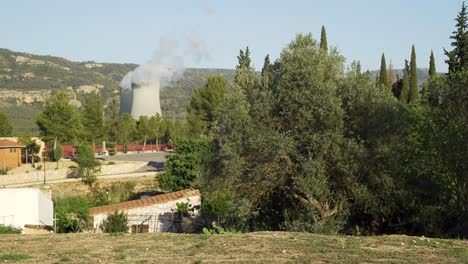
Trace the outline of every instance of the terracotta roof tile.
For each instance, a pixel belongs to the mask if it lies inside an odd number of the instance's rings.
[[[93,207],[89,209],[89,214],[92,216],[104,213],[112,213],[116,210],[122,211],[134,208],[149,206],[151,205],[165,203],[171,201],[177,200],[186,197],[195,196],[200,194],[199,190],[189,189],[179,191],[175,192],[166,194],[162,194],[136,200],[129,201],[110,205],[99,206],[97,207]]]
[[[17,148],[25,147],[25,146],[19,143],[12,141],[4,139],[5,140],[0,140],[0,148],[3,147],[19,147]]]

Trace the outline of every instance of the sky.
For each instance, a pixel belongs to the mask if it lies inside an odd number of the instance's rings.
[[[444,62],[443,47],[451,49],[449,37],[455,28],[455,18],[461,7],[463,0],[395,0],[391,1],[375,0],[330,0],[326,1],[306,0],[270,1],[240,0],[232,1],[210,0],[175,0],[169,1],[147,0],[28,0],[2,0],[0,7],[0,47],[22,52],[63,57],[75,61],[88,61],[141,64],[149,61],[159,49],[161,39],[173,39],[174,49],[183,59],[184,67],[207,68],[235,68],[239,51],[249,45],[253,64],[257,69],[261,69],[265,55],[269,54],[273,60],[279,57],[282,49],[299,33],[312,33],[314,38],[319,39],[322,25],[326,27],[328,44],[336,47],[345,58],[348,65],[354,60],[360,60],[363,69],[379,69],[382,51],[395,68],[402,68],[405,59],[410,59],[411,46],[415,44],[418,67],[427,68],[431,49],[435,54],[437,72],[447,72],[447,67]]]

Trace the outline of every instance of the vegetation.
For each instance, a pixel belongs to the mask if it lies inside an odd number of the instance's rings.
[[[6,225],[0,224],[0,234],[21,234],[22,232],[21,228],[16,228],[12,226],[8,226]]]
[[[116,210],[113,214],[109,215],[107,219],[106,220],[105,218],[100,226],[101,230],[106,233],[118,233],[127,232],[129,228],[127,222],[127,217],[125,213],[124,212],[120,212]]]
[[[156,176],[161,189],[169,191],[176,191],[193,187],[196,179],[200,177],[203,172],[205,158],[208,152],[209,146],[208,140],[204,139],[180,139],[175,142],[177,153],[177,155],[170,155],[168,156],[164,166],[165,172]]]
[[[100,171],[100,164],[95,158],[94,154],[92,150],[89,146],[87,142],[83,142],[77,149],[78,153],[78,157],[77,162],[78,165],[77,176],[83,179],[81,180],[91,187],[96,180],[97,173],[101,172]]]
[[[353,63],[348,70],[344,71],[344,58],[332,47],[328,53],[323,53],[320,44],[308,34],[299,34],[282,52],[271,70],[268,56],[261,74],[250,66],[250,50],[240,51],[236,68],[235,87],[226,94],[215,112],[208,139],[211,143],[209,154],[205,154],[206,161],[193,168],[187,165],[187,152],[167,164],[168,173],[159,179],[168,189],[185,188],[196,185],[201,189],[204,197],[203,211],[218,216],[224,227],[250,231],[269,230],[372,234],[391,233],[404,233],[435,236],[468,237],[466,222],[468,198],[466,171],[468,136],[467,89],[468,73],[463,69],[444,76],[433,75],[424,86],[424,96],[420,98],[415,50],[413,45],[410,64],[406,63],[398,100],[385,89],[376,89],[370,73],[362,73],[358,63]],[[381,77],[387,77],[386,63],[383,59]],[[388,80],[378,79],[381,85],[389,85]],[[184,173],[171,173],[178,170]],[[192,149],[191,154],[199,152]]]
[[[0,137],[4,137],[11,136],[12,134],[13,129],[13,125],[11,121],[7,115],[0,109]]]
[[[403,236],[373,236],[367,237],[345,236],[327,236],[305,233],[271,232],[256,232],[258,233],[214,235],[194,234],[189,235],[179,234],[147,234],[112,236],[105,234],[65,234],[57,236],[24,236],[10,235],[0,236],[0,252],[0,256],[7,254],[27,254],[35,263],[53,263],[67,261],[71,263],[89,263],[93,262],[110,263],[115,263],[117,259],[125,258],[124,262],[133,263],[153,262],[156,258],[159,262],[183,263],[193,263],[197,261],[203,263],[223,263],[227,262],[238,263],[286,263],[290,262],[305,263],[323,262],[327,263],[378,263],[382,262],[395,263],[466,263],[467,255],[466,241]]]
[[[38,114],[36,118],[36,122],[39,128],[41,138],[49,145],[55,140],[59,140],[60,142],[69,143],[79,137],[81,130],[81,123],[75,108],[70,102],[69,96],[63,92],[58,92],[57,94],[47,100],[46,102],[44,111]]]
[[[91,92],[84,97],[80,111],[81,115],[81,122],[83,125],[84,139],[93,144],[93,152],[95,149],[95,141],[104,138],[104,108],[102,100],[100,95],[96,92]]]
[[[214,120],[215,113],[224,96],[228,91],[228,86],[226,80],[221,76],[213,76],[208,78],[205,86],[196,88],[191,98],[190,104],[187,109],[187,121],[189,128],[190,136],[197,137],[201,135],[207,135],[208,131],[211,130],[212,124]]]
[[[79,232],[84,230],[88,230],[92,225],[92,220],[89,215],[89,208],[95,206],[99,205],[97,202],[84,196],[68,196],[64,197],[54,198],[54,211],[57,215],[56,214],[57,219],[56,224],[57,227],[56,232],[59,233],[70,233]]]

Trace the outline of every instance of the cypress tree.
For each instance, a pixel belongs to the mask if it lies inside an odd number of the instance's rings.
[[[386,87],[388,83],[387,74],[386,63],[385,56],[386,55],[382,54],[381,61],[381,63],[379,75],[379,83],[382,87]]]
[[[434,55],[432,49],[431,52],[429,66],[429,77],[435,77],[436,75],[435,60]]]
[[[405,68],[403,71],[403,75],[402,88],[399,99],[400,101],[401,102],[405,104],[408,103],[409,92],[410,88],[409,73],[407,69]],[[406,63],[407,65],[407,60]]]
[[[268,53],[265,57],[264,62],[264,64],[262,68],[261,74],[263,86],[266,88],[270,88],[271,86],[272,81],[273,77],[273,66],[270,61],[270,60]]]
[[[410,66],[410,89],[408,99],[408,103],[417,102],[418,98],[418,83],[417,74],[416,57],[415,48],[413,44],[412,48]]]
[[[320,46],[320,50],[325,51],[323,52],[328,52],[328,48],[326,32],[324,25],[322,25],[321,33]]]
[[[359,75],[361,75],[361,65],[359,60],[357,63],[356,69],[356,73]]]
[[[445,55],[449,58],[445,61],[449,67],[449,73],[456,72],[468,67],[468,35],[466,31],[468,26],[468,20],[466,7],[464,1],[461,10],[455,20],[456,22],[456,30],[451,33],[453,34],[450,38],[454,40],[451,44],[454,48],[450,52],[444,49]]]

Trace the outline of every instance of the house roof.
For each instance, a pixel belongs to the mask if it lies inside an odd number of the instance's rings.
[[[25,147],[25,146],[19,143],[12,141],[4,139],[5,140],[0,140],[0,148],[20,148]]]
[[[123,211],[121,210],[126,210],[134,208],[145,207],[157,204],[161,204],[193,196],[199,196],[200,194],[199,190],[193,189],[186,189],[180,191],[157,195],[150,197],[120,203],[108,205],[93,207],[89,209],[89,214],[92,216],[105,213],[112,213],[116,210]]]

